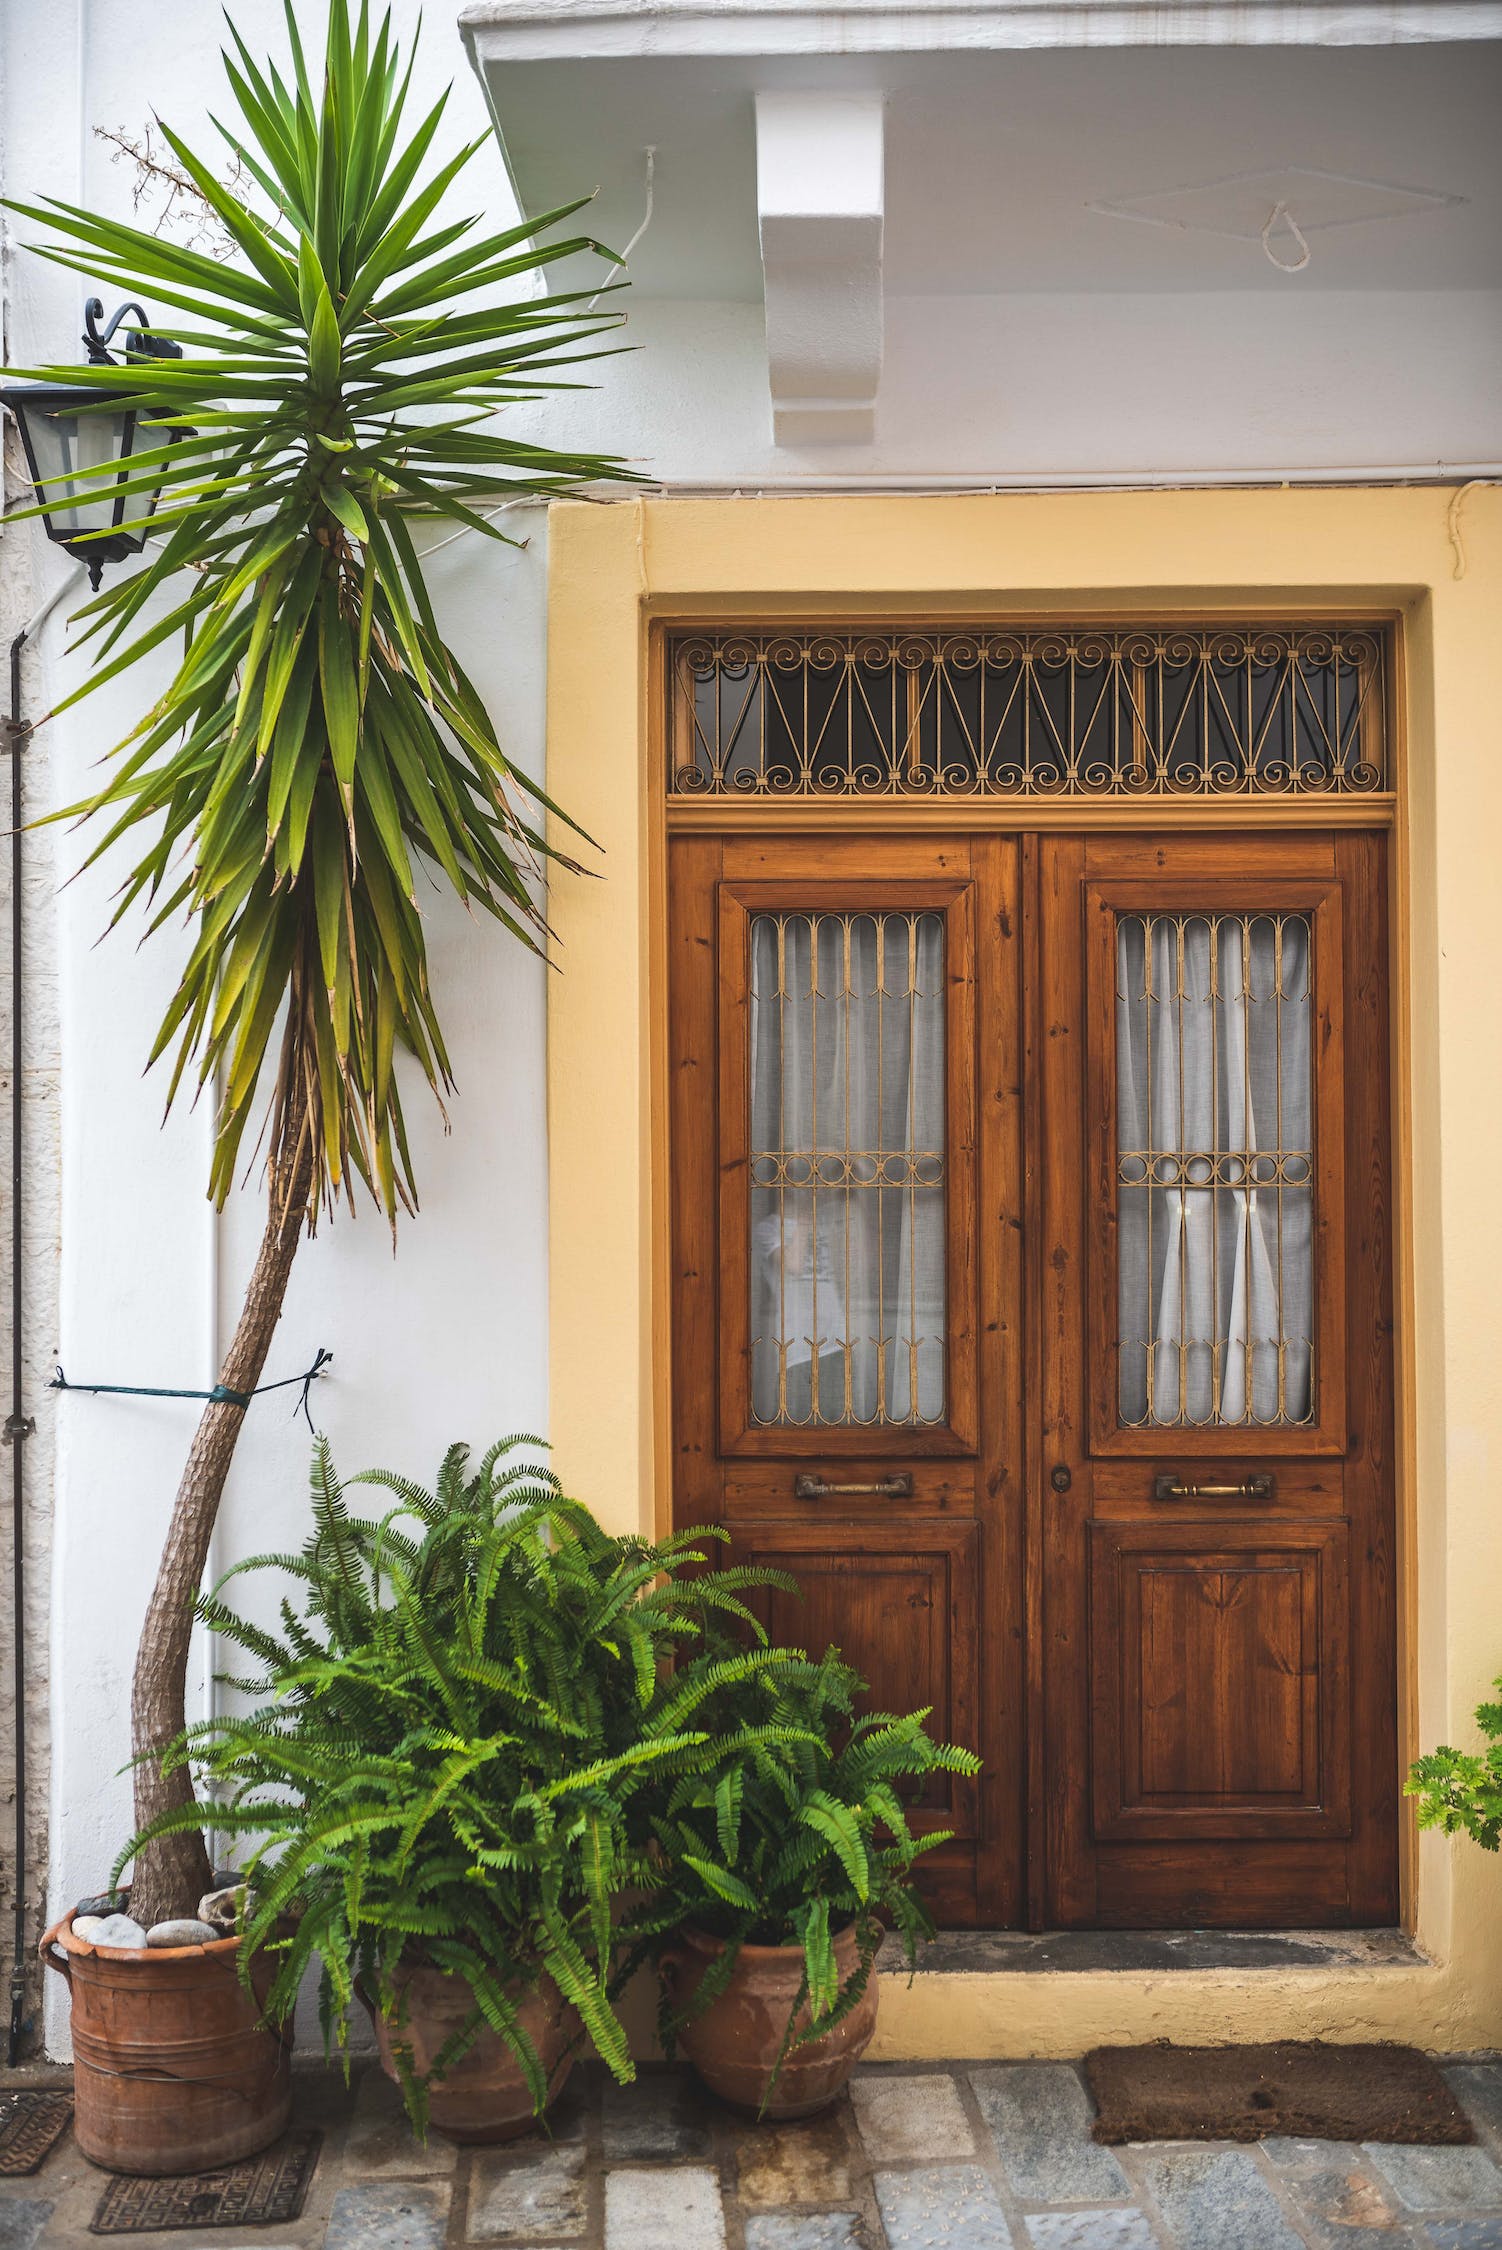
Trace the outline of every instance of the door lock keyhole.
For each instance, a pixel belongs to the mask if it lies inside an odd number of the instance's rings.
[[[1056,1464],[1050,1472],[1050,1482],[1055,1491],[1062,1494],[1070,1490],[1072,1485],[1072,1472],[1066,1464]]]

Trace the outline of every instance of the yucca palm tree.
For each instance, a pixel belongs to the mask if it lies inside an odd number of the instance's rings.
[[[186,1079],[217,1103],[210,1195],[222,1207],[246,1152],[265,1154],[267,1225],[220,1384],[241,1400],[259,1381],[302,1232],[361,1183],[392,1223],[416,1202],[397,1058],[405,1057],[442,1101],[451,1071],[428,971],[420,888],[449,889],[534,949],[545,931],[542,884],[548,863],[573,868],[542,832],[548,801],[514,767],[477,692],[438,630],[412,529],[425,516],[500,538],[486,504],[629,474],[616,460],[550,451],[501,434],[494,412],[568,383],[616,316],[576,297],[534,298],[528,283],[540,264],[598,246],[581,238],[536,242],[580,206],[498,234],[440,214],[446,195],[483,140],[433,162],[446,104],[404,123],[410,77],[390,28],[330,0],[321,83],[308,71],[289,4],[290,68],[259,67],[232,26],[224,67],[239,121],[218,129],[255,187],[257,209],[245,208],[165,125],[175,159],[235,242],[226,263],[66,203],[12,206],[53,230],[40,255],[171,310],[153,325],[185,354],[98,368],[23,372],[129,394],[162,438],[132,459],[129,492],[160,490],[145,567],[108,586],[78,613],[93,661],[86,694],[173,642],[181,651],[171,682],[118,747],[103,787],[72,813],[103,822],[91,858],[136,839],[115,919],[142,904],[153,927],[191,919],[193,948],[151,1053],[170,1056],[169,1103]],[[244,1409],[233,1397],[208,1403],[189,1454],[139,1649],[131,1703],[138,1832],[192,1795],[184,1769],[162,1773],[159,1753],[182,1729],[192,1609]],[[192,1910],[210,1870],[201,1833],[158,1836],[135,1862],[132,1909],[145,1922]]]

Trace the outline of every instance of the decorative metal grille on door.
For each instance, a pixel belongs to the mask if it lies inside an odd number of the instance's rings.
[[[1313,1420],[1313,1166],[1310,923],[1299,913],[1123,913],[1117,921],[1117,1052],[1119,1415],[1126,1427],[1295,1426]]]
[[[1299,630],[1218,625],[912,633],[727,631],[682,637],[672,645],[675,709],[668,792],[672,798],[823,799],[842,797],[1157,798],[1367,794],[1388,787],[1384,702],[1386,636],[1363,626]]]
[[[755,914],[750,923],[750,1290],[752,1418],[764,1427],[924,1426],[942,1421],[945,1411],[945,1039],[942,917],[933,913],[788,912]]]

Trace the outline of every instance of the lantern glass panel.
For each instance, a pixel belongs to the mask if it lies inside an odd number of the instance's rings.
[[[26,432],[40,499],[45,505],[54,536],[66,538],[88,531],[107,530],[118,520],[115,480],[100,478],[78,482],[80,472],[123,460],[132,448],[135,412],[80,412],[70,407],[56,408],[38,401],[29,401],[25,408]]]

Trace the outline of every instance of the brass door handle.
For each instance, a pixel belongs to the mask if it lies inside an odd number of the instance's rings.
[[[830,1483],[814,1473],[800,1473],[794,1479],[794,1495],[801,1500],[817,1500],[828,1496],[869,1495],[890,1498],[906,1498],[912,1495],[914,1481],[910,1472],[900,1472],[872,1482]]]
[[[1259,1473],[1241,1483],[1225,1484],[1199,1484],[1183,1482],[1171,1474],[1160,1475],[1155,1480],[1153,1497],[1158,1501],[1206,1498],[1241,1498],[1264,1501],[1272,1498],[1274,1482],[1272,1473]]]

